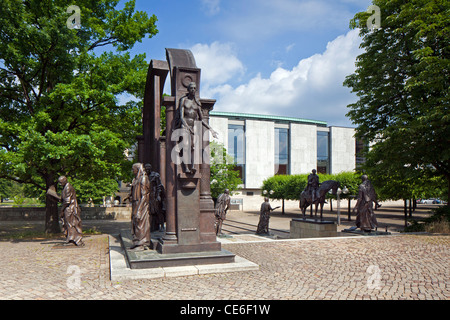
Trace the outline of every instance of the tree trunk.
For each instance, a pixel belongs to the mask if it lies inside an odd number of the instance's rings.
[[[409,217],[412,217],[412,200],[410,197],[409,202]]]
[[[60,233],[61,231],[59,223],[58,203],[56,199],[52,196],[46,195],[46,208],[45,229],[45,233]],[[54,180],[52,176],[48,176],[46,179],[46,191],[52,186],[54,186],[56,191],[57,184]]]
[[[407,201],[408,200],[404,199],[404,215],[405,229],[408,226],[407,221]]]
[[[348,201],[348,221],[351,221],[351,199],[349,196]]]
[[[448,185],[448,189],[447,202],[447,206],[450,206],[450,175],[447,176]]]

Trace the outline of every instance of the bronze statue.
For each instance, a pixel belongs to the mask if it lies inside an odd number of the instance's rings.
[[[332,194],[336,195],[338,189],[340,185],[339,181],[331,180],[327,180],[320,184],[320,187],[314,192],[315,181],[312,181],[310,189],[312,193],[307,192],[308,187],[301,193],[299,207],[302,211],[303,215],[303,219],[306,219],[306,208],[311,204],[311,218],[312,216],[312,205],[315,204],[315,219],[317,219],[317,215],[319,204],[320,206],[320,218],[322,221],[323,215],[323,208],[325,201],[326,196],[329,190],[332,190]],[[315,174],[315,170],[313,170],[313,174],[309,176],[312,177],[311,180],[316,179],[312,176]],[[315,197],[313,198],[314,193]]]
[[[359,187],[359,191],[358,195],[357,202],[353,210],[354,214],[356,210],[356,226],[363,231],[369,232],[377,227],[377,221],[374,212],[373,206],[374,202],[377,206],[377,196],[374,188],[371,183],[368,179],[367,175],[361,176],[362,182]]]
[[[320,185],[319,178],[317,174],[315,169],[313,169],[311,174],[308,177],[307,185],[304,191],[309,194],[311,198],[313,203],[314,203],[317,198],[318,198],[317,191]]]
[[[225,189],[224,193],[220,194],[217,200],[217,202],[215,208],[215,225],[216,235],[222,234],[222,226],[223,222],[226,218],[226,215],[228,210],[230,206],[230,201],[229,190]]]
[[[164,202],[165,196],[165,191],[159,173],[155,171],[152,171],[152,165],[147,163],[144,167],[149,180],[150,187],[149,192],[150,190],[149,199],[150,209],[151,231],[164,231],[165,213],[165,206]]]
[[[217,133],[210,127],[208,123],[203,120],[202,109],[200,101],[196,97],[196,82],[191,82],[188,86],[188,94],[180,99],[178,119],[177,118],[176,128],[183,128],[188,131],[189,137],[190,137],[189,146],[191,152],[191,156],[189,165],[185,163],[183,169],[186,173],[193,174],[197,171],[194,166],[195,154],[196,151],[195,146],[195,137],[194,126],[196,121],[201,121],[202,125],[209,129],[215,138],[217,138]],[[201,145],[196,147],[201,149]]]
[[[57,179],[62,189],[61,199],[62,205],[60,213],[62,224],[63,231],[66,237],[66,244],[72,243],[77,246],[84,246],[82,239],[82,231],[81,214],[81,210],[78,204],[75,190],[72,185],[68,183],[66,176],[61,176]]]
[[[269,198],[265,197],[260,209],[260,217],[259,222],[257,228],[256,234],[264,234],[268,235],[269,233],[269,226],[270,212],[280,207],[278,207],[272,208],[269,202]]]
[[[143,165],[140,163],[136,163],[131,167],[135,176],[132,182],[131,187],[131,192],[130,196],[132,203],[132,213],[131,217],[132,223],[132,228],[133,244],[130,249],[137,250],[142,250],[148,248],[150,245],[150,225],[149,206],[150,184],[149,179]]]

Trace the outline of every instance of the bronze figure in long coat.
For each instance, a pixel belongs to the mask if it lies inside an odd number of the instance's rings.
[[[215,223],[216,235],[218,235],[222,233],[222,226],[223,222],[226,218],[226,215],[228,210],[230,206],[231,198],[230,200],[229,190],[225,189],[224,193],[220,194],[217,200],[215,210]]]
[[[362,182],[359,187],[359,190],[357,202],[353,211],[356,211],[356,226],[364,231],[369,231],[376,228],[378,224],[375,216],[374,211],[373,204],[377,202],[377,197],[374,189],[371,183],[366,175],[361,176]]]
[[[62,208],[61,206],[60,216],[62,221],[62,225],[63,231],[66,237],[67,244],[72,243],[78,246],[83,246],[82,235],[81,210],[78,204],[75,190],[72,185],[68,183],[66,176],[61,176],[58,180],[59,183],[63,188],[61,196]]]
[[[133,172],[135,175],[131,185],[132,215],[131,214],[133,243],[131,249],[143,248],[150,246],[150,224],[149,205],[150,185],[148,177],[144,169],[144,166],[140,163],[135,163],[133,166]]]
[[[268,197],[265,197],[260,209],[260,217],[259,222],[257,228],[256,234],[269,234],[269,226],[270,212],[276,209],[271,207]]]

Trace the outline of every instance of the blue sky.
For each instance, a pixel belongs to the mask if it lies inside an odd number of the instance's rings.
[[[155,14],[158,19],[157,26],[159,33],[151,39],[145,39],[133,48],[132,53],[146,53],[147,59],[165,60],[165,48],[175,48],[190,49],[202,71],[200,94],[202,98],[213,98],[217,100],[215,110],[220,111],[241,112],[287,116],[326,121],[328,125],[353,126],[351,122],[345,115],[348,111],[346,106],[356,100],[356,95],[351,93],[349,88],[341,86],[346,76],[355,70],[355,57],[361,53],[358,30],[349,30],[349,21],[357,12],[366,11],[372,1],[366,0],[203,0],[136,0],[136,10],[145,11],[150,15]],[[167,85],[166,93],[170,93]]]

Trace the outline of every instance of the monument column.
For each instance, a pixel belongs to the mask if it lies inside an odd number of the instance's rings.
[[[174,147],[174,143],[171,139],[174,123],[175,101],[174,97],[164,97],[164,104],[166,108],[166,155],[165,169],[166,207],[166,230],[161,242],[165,244],[177,243],[176,220],[176,196],[177,192],[176,183],[176,179],[172,179],[176,176],[175,165],[171,158],[171,153]]]
[[[202,146],[203,154],[202,161],[200,165],[201,178],[200,185],[200,228],[201,231],[200,236],[202,242],[216,242],[216,235],[214,227],[215,220],[214,213],[214,202],[211,196],[210,179],[210,152],[205,152],[205,150],[210,151],[209,146],[210,148],[209,130],[203,126],[202,137]],[[202,105],[202,113],[204,121],[209,124],[209,115],[216,101],[212,99],[201,99],[200,101]]]

